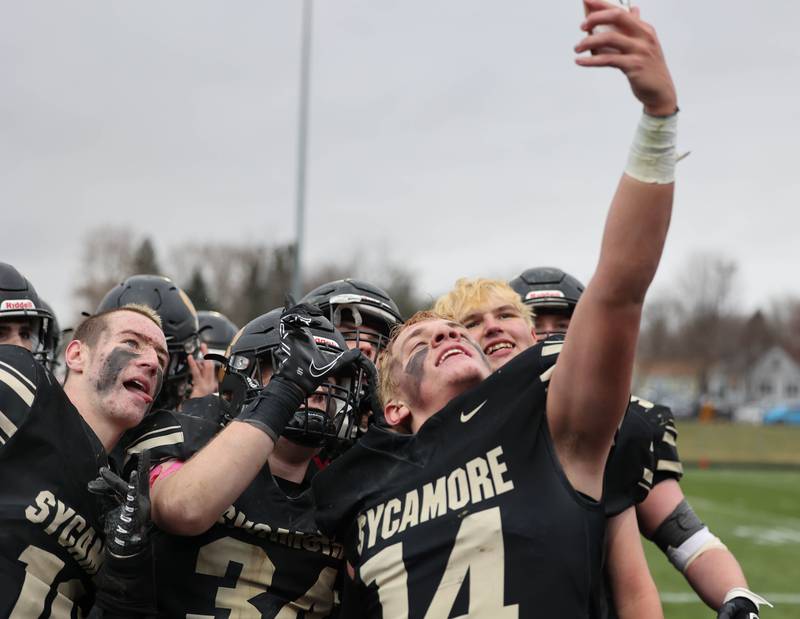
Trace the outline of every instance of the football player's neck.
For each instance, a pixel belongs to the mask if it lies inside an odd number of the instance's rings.
[[[108,453],[112,450],[123,432],[113,418],[103,410],[99,402],[92,396],[93,392],[82,384],[82,374],[71,374],[64,386],[65,393],[82,417],[99,439]]]
[[[272,475],[298,484],[304,481],[310,461],[320,451],[316,448],[299,445],[281,437],[276,444],[274,449],[268,460],[269,467]]]

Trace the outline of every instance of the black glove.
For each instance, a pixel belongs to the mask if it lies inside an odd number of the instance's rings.
[[[141,453],[137,469],[131,473],[128,483],[105,467],[100,469],[100,476],[88,484],[89,491],[112,501],[115,506],[105,515],[105,527],[106,542],[103,565],[95,578],[97,591],[94,616],[110,617],[155,617],[157,613],[155,579],[152,546],[149,538],[150,524],[149,474],[150,463],[149,451]]]
[[[352,363],[364,355],[357,349],[344,351],[336,355],[320,350],[316,344],[310,329],[323,324],[320,320],[322,313],[316,306],[305,304],[289,306],[288,301],[280,320],[280,346],[274,354],[280,366],[269,382],[253,400],[237,415],[237,420],[256,426],[276,441],[296,411],[307,397],[313,394],[329,375]]]
[[[747,598],[741,597],[737,597],[728,601],[719,609],[717,619],[759,619],[758,608],[756,604]]]
[[[727,592],[722,606],[718,612],[718,619],[759,619],[759,605],[773,606],[764,598],[744,587],[736,587]]]

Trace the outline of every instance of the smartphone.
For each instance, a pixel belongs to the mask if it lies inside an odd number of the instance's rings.
[[[617,7],[630,11],[630,0],[604,0],[606,4],[616,8]],[[612,53],[620,53],[619,50],[612,47],[604,47],[591,51],[593,55],[597,54]],[[613,26],[597,26],[592,32],[592,34],[606,31],[613,30]],[[584,3],[585,14],[588,15],[589,12]]]

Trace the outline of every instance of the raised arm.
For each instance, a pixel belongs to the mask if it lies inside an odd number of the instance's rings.
[[[578,53],[612,47],[620,52],[606,52],[576,58],[578,65],[590,67],[616,67],[626,75],[634,94],[644,107],[644,113],[635,137],[628,163],[610,207],[604,230],[599,261],[594,275],[576,308],[565,344],[551,381],[547,409],[548,421],[559,458],[573,487],[598,499],[602,491],[602,471],[617,427],[627,406],[640,318],[646,292],[656,272],[669,224],[673,199],[677,100],[675,90],[654,29],[640,18],[638,9],[611,8],[600,0],[584,0],[590,15],[580,27],[590,33],[597,25],[610,26],[614,29],[587,35],[575,48]]]

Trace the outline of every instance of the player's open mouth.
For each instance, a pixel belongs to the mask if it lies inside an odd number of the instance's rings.
[[[510,350],[515,348],[515,344],[511,342],[507,341],[502,341],[500,342],[496,342],[489,345],[484,348],[484,355],[490,356],[501,351],[506,350]]]
[[[459,346],[456,346],[446,349],[443,354],[440,355],[436,362],[436,367],[440,366],[444,361],[454,356],[461,355],[472,356],[467,350]]]
[[[152,402],[153,399],[149,392],[149,385],[144,381],[136,379],[131,379],[123,383],[123,386],[129,391],[137,395],[143,399],[148,403]]]

